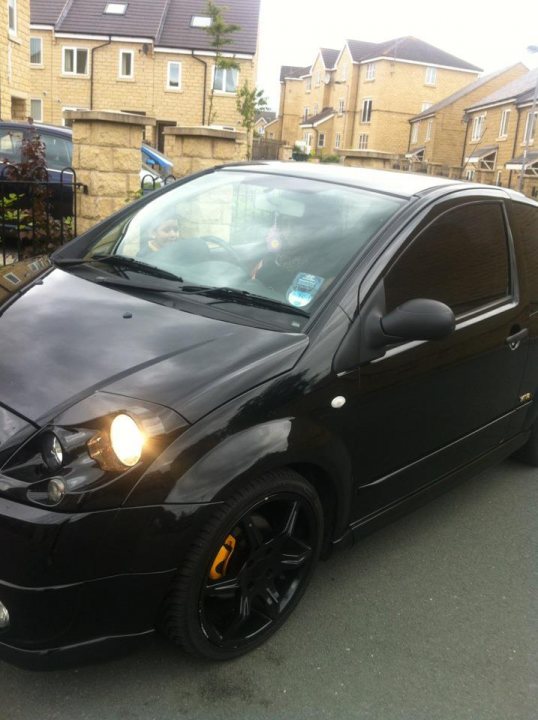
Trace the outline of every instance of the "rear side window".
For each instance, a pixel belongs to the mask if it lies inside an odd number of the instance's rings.
[[[53,135],[45,133],[41,133],[41,138],[45,146],[46,158],[46,164],[49,169],[62,170],[71,166],[71,142],[63,138]]]
[[[24,138],[23,132],[20,130],[5,128],[0,128],[0,162],[19,163],[21,162],[22,143]]]
[[[514,202],[512,206],[513,227],[518,238],[523,247],[526,259],[525,266],[527,273],[527,279],[529,296],[532,303],[538,303],[538,207],[518,202]]]
[[[457,315],[470,312],[500,300],[510,294],[510,271],[509,250],[502,206],[498,203],[471,203],[449,210],[441,215],[415,237],[396,261],[385,278],[386,299],[388,312],[410,299],[419,298],[433,299],[446,303]]]

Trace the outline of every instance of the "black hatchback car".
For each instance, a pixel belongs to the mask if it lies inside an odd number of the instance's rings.
[[[159,627],[186,650],[209,659],[233,658],[262,643],[285,621],[305,591],[317,561],[429,495],[516,452],[533,464],[538,458],[535,399],[538,382],[538,204],[508,190],[408,174],[303,165],[262,163],[223,167],[178,182],[131,205],[53,254],[49,268],[11,267],[0,311],[0,649],[18,660],[145,636]]]

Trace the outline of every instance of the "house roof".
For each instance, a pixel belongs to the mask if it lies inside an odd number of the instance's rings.
[[[334,108],[330,107],[326,107],[320,112],[301,123],[301,127],[313,127],[316,125],[318,125],[327,120],[335,114]]]
[[[466,158],[467,162],[475,161],[488,156],[499,150],[497,145],[490,145],[477,148],[471,150],[470,156]]]
[[[410,122],[421,120],[432,115],[457,101],[478,89],[492,80],[506,72],[518,66],[525,67],[520,62],[511,66],[503,68],[480,78],[470,83],[444,99],[432,105],[427,109],[411,118]]]
[[[379,43],[370,43],[352,40],[346,40],[354,62],[363,62],[373,58],[382,57],[412,61],[427,64],[451,67],[459,69],[480,72],[480,68],[421,40],[412,36],[408,36]]]
[[[340,51],[338,50],[326,48],[320,48],[320,52],[326,69],[329,70],[334,69],[337,58],[339,57]]]
[[[256,114],[256,122],[257,122],[262,119],[267,123],[272,122],[276,117],[276,113],[273,111],[264,111]]]
[[[31,24],[53,24],[57,32],[151,38],[158,46],[194,50],[212,50],[210,35],[201,28],[191,27],[191,20],[194,15],[207,16],[206,0],[116,0],[128,3],[125,15],[112,15],[103,13],[108,0],[31,0]],[[256,52],[260,0],[226,0],[226,7],[223,14],[226,22],[239,25],[241,29],[231,35],[232,43],[226,46],[226,52],[251,54]]]
[[[538,151],[531,151],[527,153],[526,158],[522,155],[521,155],[510,160],[507,164],[507,169],[520,169],[524,161],[526,167],[533,164],[538,163]],[[513,168],[509,168],[508,165],[512,165],[517,166]]]
[[[281,82],[288,78],[299,78],[305,75],[310,74],[310,66],[306,67],[290,66],[281,66],[280,77]]]
[[[512,81],[473,105],[466,108],[467,112],[479,109],[486,106],[512,101],[516,102],[516,104],[521,104],[532,99],[532,95],[538,79],[538,68],[535,68],[523,76]]]

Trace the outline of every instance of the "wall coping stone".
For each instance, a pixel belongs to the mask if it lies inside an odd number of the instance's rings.
[[[209,127],[205,126],[180,126],[174,127],[170,126],[164,128],[164,135],[185,136],[196,136],[200,137],[235,140],[240,142],[246,140],[246,133],[242,131],[235,131]]]
[[[155,118],[117,111],[95,111],[71,110],[65,112],[65,117],[70,120],[75,120],[95,122],[104,122],[124,124],[144,127],[147,126],[155,126],[157,122]]]

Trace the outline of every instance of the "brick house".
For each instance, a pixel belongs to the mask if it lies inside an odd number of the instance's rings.
[[[0,51],[0,118],[4,120],[10,119],[25,120],[30,111],[29,101],[30,93],[30,76],[28,64],[28,60],[30,49],[29,30],[30,14],[30,0],[4,0],[0,5],[0,28],[5,28],[1,30]]]
[[[464,175],[467,179],[518,189],[524,154],[526,146],[525,173],[523,191],[528,195],[538,196],[538,153],[536,147],[536,131],[538,108],[534,111],[534,118],[530,118],[535,90],[538,80],[538,67],[511,82],[471,106],[466,107],[467,128],[464,155]]]
[[[460,178],[464,163],[464,149],[466,138],[466,124],[464,120],[464,109],[503,87],[508,83],[528,73],[528,68],[520,62],[487,75],[469,84],[435,104],[427,107],[410,120],[410,131],[407,157],[410,161],[411,169],[426,171],[431,174]]]
[[[148,115],[157,119],[156,131],[148,128],[148,139],[163,149],[163,131],[166,126],[178,124],[193,125],[208,124],[210,96],[213,87],[213,124],[238,127],[240,118],[236,108],[236,90],[246,80],[252,88],[255,83],[259,0],[226,0],[223,12],[226,22],[240,25],[241,29],[231,36],[232,41],[222,54],[235,60],[240,69],[215,69],[215,54],[210,37],[204,29],[210,21],[203,0],[118,0],[31,0],[30,55],[30,80],[33,114],[35,121],[64,125],[64,111],[70,109],[116,110]]]
[[[405,153],[408,147],[410,119],[423,109],[425,103],[434,104],[467,84],[478,76],[481,69],[416,38],[405,37],[381,43],[348,40],[341,50],[321,49],[310,68],[282,67],[280,108],[281,138],[291,145],[300,140],[314,151],[343,154],[351,164],[375,164]]]
[[[266,132],[266,127],[276,119],[276,113],[272,111],[264,111],[259,113],[256,117],[254,127],[254,133],[259,136],[265,136]]]

